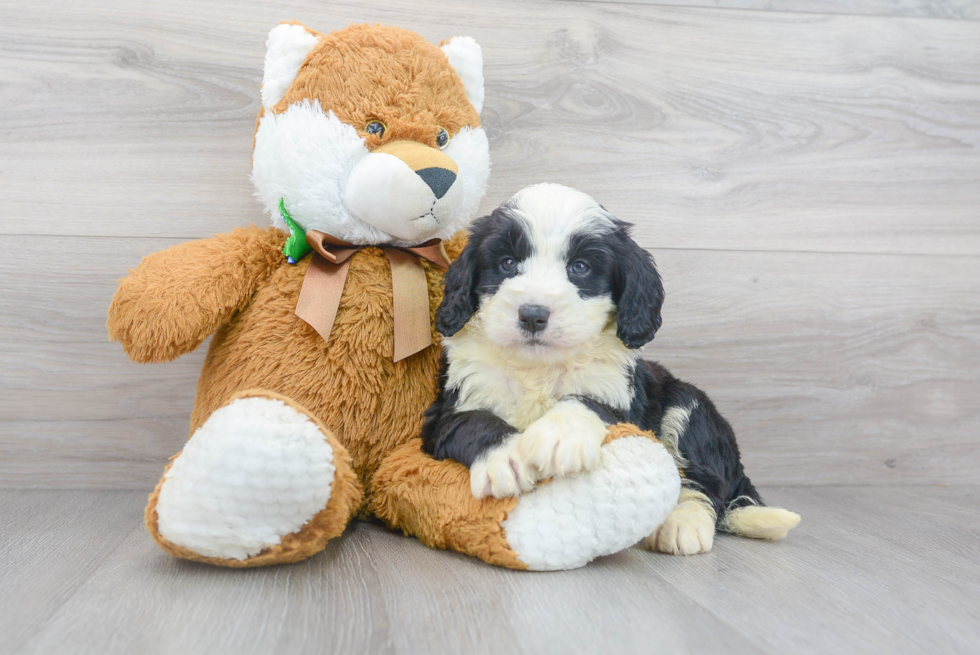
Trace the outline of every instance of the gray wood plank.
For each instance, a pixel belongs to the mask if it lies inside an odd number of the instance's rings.
[[[849,542],[851,548],[866,552],[880,551],[904,570],[914,570],[954,586],[966,584],[975,590],[980,590],[980,520],[980,508],[975,504],[961,505],[961,501],[976,497],[977,487],[970,485],[959,487],[916,486],[896,487],[890,485],[881,487],[822,487],[817,494],[806,488],[785,488],[777,491],[778,502],[807,508],[807,514],[813,523],[821,528],[820,538],[842,543]],[[980,605],[972,609],[980,612]]]
[[[954,20],[980,20],[980,5],[974,0],[627,0],[631,3],[681,7],[784,12],[792,12],[923,18]],[[570,0],[575,1],[619,3],[623,0]]]
[[[88,653],[377,652],[381,653],[506,652],[529,653],[601,652],[754,653],[973,653],[980,644],[980,572],[976,568],[977,511],[936,511],[976,498],[978,487],[762,488],[769,501],[800,511],[805,519],[786,541],[774,544],[721,536],[709,555],[683,558],[654,554],[635,548],[571,572],[537,574],[500,570],[458,554],[432,550],[375,525],[359,523],[315,558],[297,565],[234,572],[170,559],[156,548],[143,529],[133,531],[66,601],[37,628],[26,646],[0,652],[36,653],[63,652]],[[19,521],[16,539],[36,537],[21,505],[0,504],[0,526]],[[25,492],[18,496],[68,507],[81,492]],[[13,560],[19,568],[51,564],[45,550],[23,548]],[[84,548],[92,546],[61,521],[47,537]],[[19,596],[25,613],[47,602],[40,592]],[[90,515],[79,520],[97,528],[112,519]],[[120,515],[133,512],[129,502],[115,505]]]
[[[939,486],[900,490],[893,487],[858,487],[847,489],[809,488],[763,490],[769,501],[800,511],[804,520],[786,541],[774,544],[723,537],[716,542],[715,551],[706,556],[687,559],[683,569],[663,560],[633,558],[637,576],[651,570],[729,623],[739,626],[744,635],[775,652],[814,653],[975,653],[980,646],[980,580],[975,557],[961,556],[956,550],[975,552],[977,512],[967,522],[935,511],[950,491]]]
[[[185,378],[188,399],[179,406],[187,410],[181,415],[173,417],[148,416],[107,418],[93,420],[66,419],[60,420],[0,421],[0,487],[50,489],[136,489],[147,493],[154,487],[170,457],[181,450],[186,441],[196,373],[192,371]],[[93,393],[100,405],[121,415],[122,411],[111,406],[112,390],[101,396]],[[130,392],[122,401],[134,398]],[[153,388],[147,388],[148,398]]]
[[[516,572],[488,567],[462,555],[431,550],[414,539],[402,538],[376,528],[368,533],[372,550],[392,565],[382,568],[387,607],[398,638],[398,652],[471,652],[507,652],[513,650],[524,653],[613,652],[729,653],[760,652],[757,645],[743,638],[738,631],[649,578],[634,578],[615,568],[619,556],[605,558],[606,567],[591,566],[580,570],[550,574]],[[419,623],[418,615],[432,618]],[[508,642],[502,642],[500,635],[508,635]]]
[[[230,570],[172,559],[158,549],[144,529],[131,534],[114,556],[24,649],[24,653],[58,652],[70,642],[75,653],[136,653],[329,652],[389,652],[382,599],[383,591],[376,586],[375,558],[367,555],[358,539],[345,539],[329,546],[318,558],[296,565],[249,570]]]
[[[980,258],[802,253],[717,252],[654,249],[668,292],[663,328],[645,353],[706,390],[735,427],[750,476],[763,484],[918,483],[972,483],[980,458],[976,443],[980,422],[980,308]],[[0,485],[150,489],[167,459],[183,446],[203,349],[168,365],[132,365],[104,333],[105,312],[118,277],[147,253],[174,242],[160,239],[84,239],[0,236],[0,279],[12,281],[0,299],[0,430]],[[19,253],[48,247],[64,255],[25,274]]]
[[[485,115],[495,162],[487,209],[530,181],[559,181],[591,191],[616,212],[641,221],[639,232],[662,247],[980,254],[977,214],[980,196],[980,25],[974,22],[707,10],[631,4],[460,2],[432,11],[401,0],[383,6],[361,1],[325,8],[311,1],[292,5],[290,13],[323,30],[369,19],[414,28],[436,41],[450,34],[469,32],[484,44],[488,93]],[[0,59],[7,102],[1,109],[0,161],[7,202],[0,229],[4,234],[201,236],[261,218],[247,179],[264,35],[284,14],[266,3],[243,2],[230,14],[218,3],[181,1],[164,9],[108,3],[93,7],[49,1],[0,8]]]
[[[129,491],[70,491],[0,490],[0,636],[0,653],[20,653],[25,644],[52,615],[58,610],[111,555],[126,536],[142,525],[142,508],[145,501],[145,493]]]
[[[314,559],[297,565],[244,571],[218,569],[174,560],[159,551],[144,532],[131,534],[107,564],[64,606],[24,649],[23,654],[57,652],[70,643],[73,653],[222,653],[255,652],[312,653],[527,653],[594,652],[607,647],[625,653],[654,651],[755,653],[760,651],[736,632],[669,588],[589,569],[561,574],[538,575],[495,569],[465,556],[433,550],[375,525],[358,524]]]
[[[839,255],[701,253],[696,257],[656,251],[668,293],[662,330],[644,353],[662,362],[677,375],[704,388],[735,428],[749,475],[763,484],[920,483],[973,483],[975,478],[980,412],[977,364],[980,353],[980,334],[977,262],[973,260]]]

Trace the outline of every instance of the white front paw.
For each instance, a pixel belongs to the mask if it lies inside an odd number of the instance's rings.
[[[607,432],[606,427],[597,415],[577,400],[561,401],[527,428],[519,438],[518,445],[522,458],[534,467],[541,478],[570,475],[593,469],[599,462],[601,446]]]
[[[533,470],[520,455],[516,443],[516,435],[507,439],[499,446],[489,451],[470,466],[471,491],[475,498],[484,498],[490,496],[500,498],[516,496],[533,488],[538,479]]]

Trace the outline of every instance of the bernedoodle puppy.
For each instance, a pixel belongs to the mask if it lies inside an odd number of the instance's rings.
[[[743,469],[733,430],[703,391],[674,377],[661,365],[641,359],[639,349],[653,339],[660,325],[664,291],[652,257],[629,237],[630,225],[613,217],[590,196],[557,184],[540,184],[526,188],[473,225],[469,242],[445,275],[445,297],[437,313],[437,328],[444,337],[445,352],[438,398],[427,412],[423,432],[424,450],[437,459],[451,458],[470,468],[472,492],[476,497],[517,495],[554,476],[571,476],[596,466],[607,425],[625,421],[654,432],[672,453],[686,480],[678,505],[658,532],[644,542],[648,548],[681,555],[710,551],[716,528],[750,538],[779,539],[800,521],[796,513],[765,506]]]

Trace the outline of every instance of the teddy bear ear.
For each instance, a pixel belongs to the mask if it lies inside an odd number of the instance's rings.
[[[478,114],[482,111],[484,100],[484,85],[482,47],[472,38],[465,36],[458,36],[445,41],[440,47],[462,80],[465,88],[467,97],[476,110]]]
[[[277,26],[270,31],[266,43],[267,50],[265,56],[263,81],[261,91],[261,102],[266,111],[270,111],[282,99],[294,80],[309,53],[319,40],[318,35],[310,32],[303,25],[284,23]]]

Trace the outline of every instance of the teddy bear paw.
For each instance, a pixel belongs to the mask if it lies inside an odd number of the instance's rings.
[[[663,445],[644,436],[636,435],[620,437],[602,446],[597,464],[593,470],[576,476],[555,478],[520,497],[516,506],[502,523],[509,546],[530,570],[560,570],[580,567],[597,557],[618,552],[637,543],[660,525],[675,506],[680,488],[680,478],[674,461]]]
[[[280,400],[266,397],[247,397],[238,399],[219,409],[198,429],[167,471],[161,484],[156,509],[159,534],[168,541],[204,557],[244,560],[280,543],[282,538],[299,530],[328,503],[336,471],[333,450],[316,423],[301,412]]]

